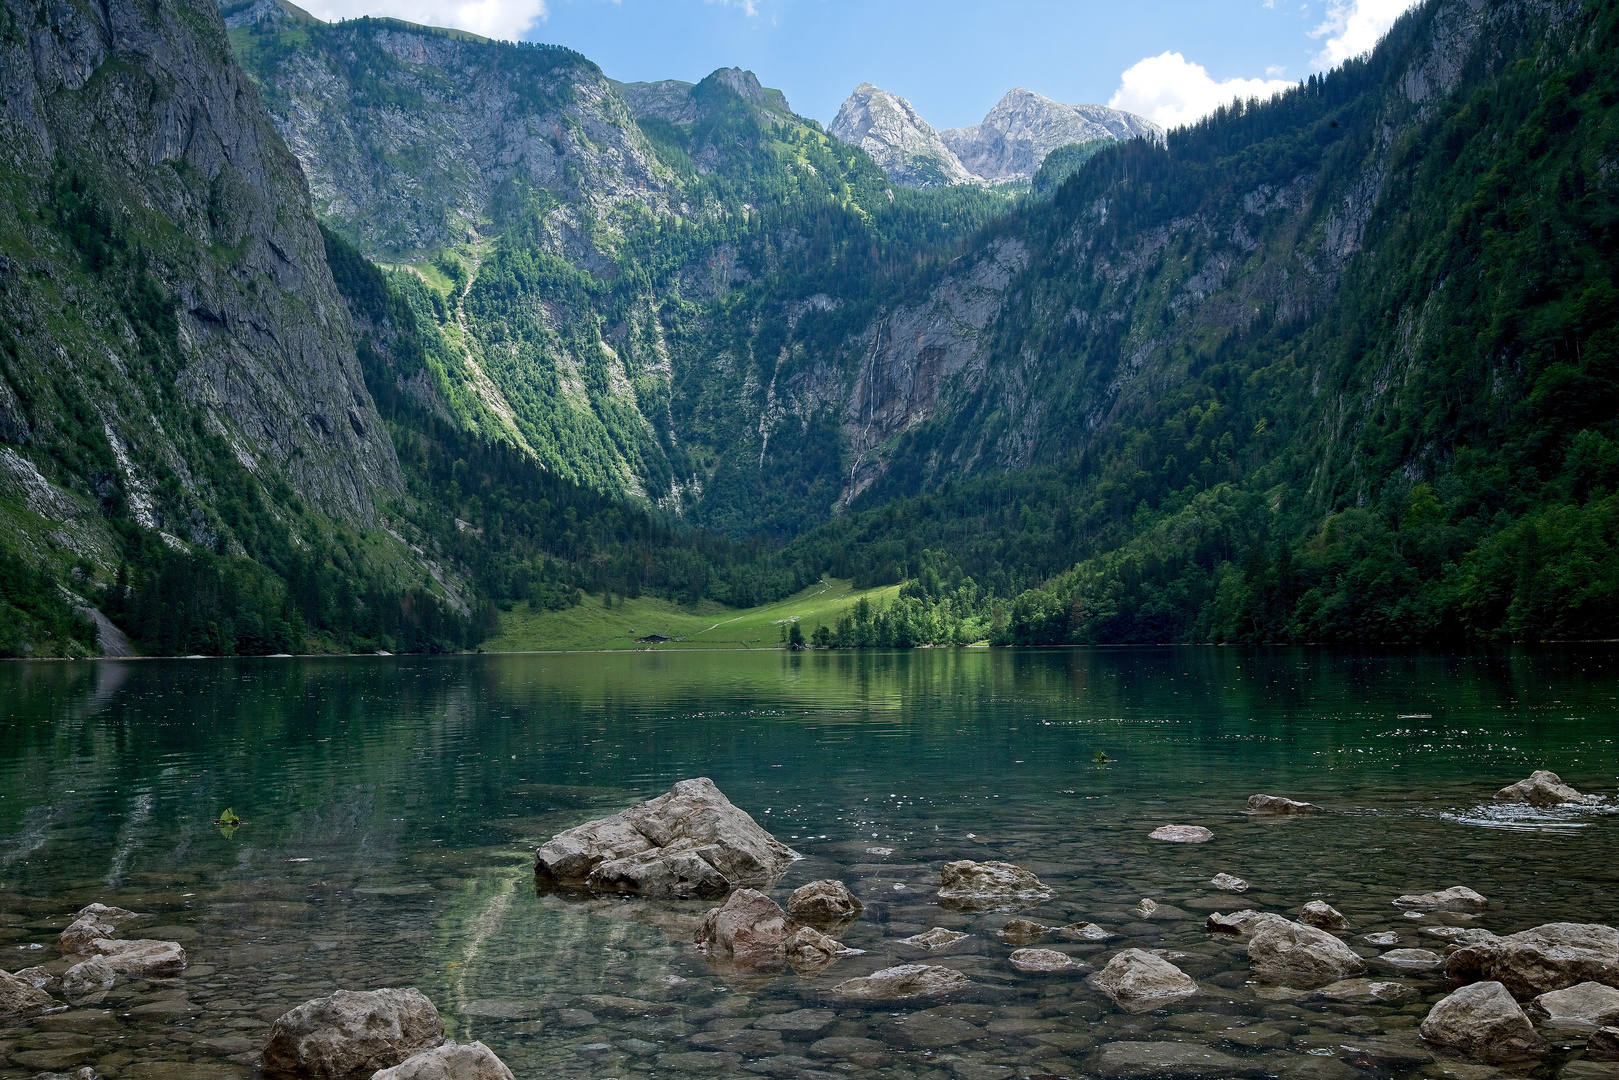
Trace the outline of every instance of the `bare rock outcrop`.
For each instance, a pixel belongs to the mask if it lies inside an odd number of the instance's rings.
[[[303,1003],[279,1017],[274,1023],[262,1057],[266,1074],[332,1080],[389,1069],[444,1043],[444,1026],[433,1003],[416,988],[388,988],[358,992],[342,991]]]
[[[869,83],[861,83],[843,103],[828,132],[843,143],[864,149],[893,182],[912,187],[924,188],[974,182],[978,180],[942,141],[938,132],[921,117],[909,101]]]
[[[1447,956],[1444,970],[1454,984],[1493,980],[1502,984],[1520,1001],[1589,981],[1619,988],[1619,929],[1599,924],[1551,923],[1513,934],[1466,945]]]
[[[970,910],[979,910],[992,908],[1033,906],[1050,899],[1056,894],[1033,874],[1013,864],[999,861],[974,862],[968,859],[948,863],[941,869],[941,885],[938,896],[948,906]]]
[[[1495,795],[1496,801],[1524,803],[1537,807],[1547,807],[1566,804],[1592,804],[1601,802],[1600,797],[1585,795],[1563,782],[1558,775],[1547,770],[1536,770],[1527,778],[1502,788]]]
[[[1280,919],[1270,919],[1259,922],[1248,941],[1248,952],[1252,969],[1268,978],[1282,982],[1326,983],[1364,974],[1365,962],[1357,953],[1332,934],[1316,927]]]
[[[1115,955],[1101,971],[1090,977],[1089,982],[1105,993],[1122,1009],[1128,1012],[1139,1012],[1156,1008],[1169,1001],[1198,993],[1197,983],[1168,960],[1142,949],[1126,949]]]
[[[1486,981],[1465,986],[1435,1004],[1421,1025],[1421,1035],[1431,1043],[1444,1049],[1494,1063],[1524,1060],[1544,1052],[1545,1044],[1511,994],[1500,982]]]
[[[516,1080],[509,1068],[482,1042],[459,1044],[452,1041],[414,1055],[397,1065],[375,1072],[369,1080]]]
[[[559,886],[658,897],[718,897],[742,886],[771,886],[798,856],[731,803],[708,778],[698,778],[677,782],[670,792],[607,817],[559,833],[536,851],[535,874],[541,881]]]

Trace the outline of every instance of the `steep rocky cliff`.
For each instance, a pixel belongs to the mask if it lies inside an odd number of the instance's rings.
[[[1135,114],[1098,105],[1067,105],[1020,88],[1009,91],[978,125],[941,131],[940,138],[970,173],[987,180],[1031,179],[1051,152],[1066,145],[1104,140],[1126,140],[1140,137],[1162,142],[1165,133],[1159,125]]]
[[[909,101],[868,83],[861,83],[842,105],[829,130],[837,138],[868,153],[894,182],[920,188],[973,182],[976,178],[962,163],[932,127],[919,115]]]

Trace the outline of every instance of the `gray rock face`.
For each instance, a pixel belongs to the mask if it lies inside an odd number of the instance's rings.
[[[1421,1035],[1434,1045],[1492,1063],[1524,1060],[1545,1051],[1545,1043],[1535,1032],[1529,1020],[1507,989],[1499,982],[1488,981],[1471,984],[1453,993],[1436,1004],[1421,1024]]]
[[[59,938],[58,948],[64,956],[91,955],[91,942],[115,937],[118,927],[124,923],[139,918],[137,914],[126,909],[94,903],[81,909]]]
[[[1538,995],[1534,1002],[1537,1013],[1543,1016],[1547,1025],[1572,1030],[1589,1030],[1619,1024],[1619,989],[1588,981],[1567,988]]]
[[[976,179],[944,143],[937,132],[919,115],[908,100],[883,90],[870,83],[861,83],[842,105],[829,130],[836,139],[866,151],[893,182],[916,188],[926,188],[972,182]]]
[[[42,990],[9,973],[0,970],[0,1017],[33,1016],[60,1006],[58,1002]]]
[[[1296,922],[1274,919],[1261,921],[1247,943],[1251,968],[1267,977],[1284,982],[1330,982],[1362,974],[1365,970],[1365,961],[1340,940],[1324,930]]]
[[[1474,914],[1488,911],[1488,899],[1471,889],[1463,886],[1455,886],[1436,892],[1401,895],[1393,901],[1394,906],[1410,911],[1443,911]]]
[[[698,946],[712,953],[723,955],[780,954],[789,939],[799,928],[771,898],[755,890],[744,887],[732,893],[723,906],[712,909],[707,913],[695,936]]]
[[[831,991],[839,997],[854,1000],[902,1000],[914,998],[938,996],[962,989],[970,984],[967,975],[953,969],[936,965],[906,964],[879,970],[871,975],[847,980],[834,986]]]
[[[864,905],[838,880],[824,879],[809,883],[795,890],[791,895],[786,906],[787,913],[804,923],[825,927],[835,926],[860,916]]]
[[[972,910],[980,910],[990,908],[1031,906],[1051,899],[1055,893],[1031,873],[1013,864],[999,861],[974,862],[968,859],[946,863],[941,872],[940,899],[949,906]]]
[[[668,793],[618,813],[557,834],[536,852],[535,873],[542,881],[560,886],[659,897],[716,897],[740,886],[772,885],[797,856],[726,799],[707,777],[678,782]]]
[[[262,1056],[265,1073],[331,1080],[388,1069],[444,1042],[443,1024],[433,1004],[417,988],[387,989],[359,992],[339,991],[328,997],[311,1000],[291,1010],[275,1021]]]
[[[1122,1009],[1128,1012],[1139,1012],[1156,1008],[1167,1002],[1198,993],[1197,983],[1169,961],[1143,949],[1126,949],[1115,955],[1101,971],[1090,977],[1089,982],[1104,992]]]
[[[1098,1057],[1097,1067],[1102,1076],[1130,1080],[1161,1077],[1183,1078],[1239,1076],[1254,1072],[1253,1067],[1225,1053],[1195,1043],[1122,1041],[1110,1043],[1103,1047]]]
[[[1524,803],[1538,807],[1546,807],[1564,804],[1593,804],[1601,801],[1599,797],[1585,795],[1563,782],[1557,774],[1546,770],[1536,770],[1530,777],[1500,789],[1495,796],[1497,801]]]
[[[1255,813],[1284,815],[1313,814],[1321,812],[1321,807],[1311,803],[1295,801],[1289,798],[1262,794],[1256,794],[1249,797],[1246,804],[1248,811]]]
[[[1299,918],[1300,922],[1331,931],[1346,931],[1351,927],[1346,917],[1323,901],[1315,900],[1305,904]]]
[[[511,1070],[482,1042],[459,1044],[452,1041],[409,1057],[399,1064],[373,1073],[370,1080],[515,1080]]]
[[[1586,1054],[1587,1058],[1604,1061],[1619,1061],[1619,1026],[1605,1026],[1590,1034],[1587,1040]]]
[[[1213,839],[1212,831],[1201,826],[1167,825],[1153,830],[1149,835],[1152,839],[1174,843],[1204,843]]]
[[[1007,92],[978,125],[938,132],[941,141],[971,174],[986,180],[1031,179],[1050,152],[1068,144],[1104,140],[1125,140],[1140,137],[1162,142],[1163,128],[1144,117],[1099,105],[1072,105],[1060,103],[1019,87]]]
[[[1467,945],[1448,955],[1444,970],[1453,983],[1498,981],[1521,1001],[1589,981],[1619,988],[1619,930],[1599,924],[1551,923],[1515,934]]]
[[[612,82],[613,86],[637,120],[648,118],[679,125],[691,125],[700,119],[700,110],[692,95],[698,85],[678,80],[662,80],[651,82],[624,83]],[[715,70],[705,81],[720,84],[735,92],[754,112],[759,119],[767,123],[791,116],[791,109],[781,91],[763,87],[753,72],[734,67]]]
[[[1013,967],[1022,972],[1033,974],[1076,974],[1088,970],[1088,966],[1056,950],[1036,948],[1024,948],[1013,951],[1010,955],[1009,960]]]
[[[101,995],[112,988],[116,981],[118,973],[105,957],[96,956],[70,967],[61,977],[61,991],[64,997],[77,1004],[81,1004],[91,997]]]

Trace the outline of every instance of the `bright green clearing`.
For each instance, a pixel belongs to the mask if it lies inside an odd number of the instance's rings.
[[[563,610],[535,610],[526,601],[501,614],[498,633],[482,645],[485,652],[588,650],[712,648],[774,648],[781,644],[783,627],[797,619],[807,639],[818,625],[834,626],[839,617],[864,597],[874,605],[890,602],[898,595],[898,584],[857,591],[849,580],[824,579],[817,584],[777,603],[746,609],[729,608],[708,600],[691,607],[652,597],[616,599],[607,607],[601,597],[586,595],[579,606]],[[659,634],[675,640],[653,646],[641,644],[634,639]]]

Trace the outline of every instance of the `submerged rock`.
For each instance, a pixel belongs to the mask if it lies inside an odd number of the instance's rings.
[[[1244,909],[1231,913],[1212,912],[1205,921],[1206,932],[1234,934],[1242,936],[1250,935],[1260,926],[1272,921],[1284,923],[1289,922],[1283,916],[1251,909]]]
[[[1101,971],[1090,977],[1089,982],[1105,993],[1122,1009],[1128,1012],[1140,1012],[1155,1008],[1166,1002],[1198,993],[1197,983],[1172,963],[1146,950],[1131,948],[1117,953]]]
[[[1498,935],[1481,928],[1471,927],[1433,926],[1423,928],[1422,933],[1444,939],[1454,947],[1478,944],[1498,940]]]
[[[1400,982],[1362,978],[1355,978],[1332,983],[1316,991],[1316,996],[1328,1000],[1361,1005],[1389,1005],[1401,1003],[1415,998],[1418,994],[1415,989]]]
[[[1131,1080],[1150,1078],[1191,1078],[1236,1076],[1255,1072],[1254,1066],[1212,1048],[1194,1043],[1121,1041],[1105,1044],[1098,1057],[1097,1069],[1104,1077]]]
[[[929,930],[900,940],[901,944],[932,951],[949,946],[969,936],[965,933],[935,926]]]
[[[1149,833],[1149,838],[1165,842],[1180,843],[1203,843],[1213,839],[1212,831],[1201,826],[1167,825],[1158,828]]]
[[[1439,911],[1475,914],[1488,910],[1488,899],[1477,892],[1464,886],[1454,886],[1440,891],[1418,894],[1407,894],[1399,896],[1392,902],[1394,906],[1410,911]]]
[[[708,778],[697,778],[679,782],[667,793],[607,817],[559,833],[536,851],[535,872],[539,880],[559,886],[661,897],[718,897],[740,886],[770,886],[798,856],[727,799]]]
[[[1557,774],[1546,770],[1537,770],[1529,777],[1501,789],[1494,795],[1497,801],[1524,803],[1537,807],[1549,807],[1564,804],[1592,804],[1601,802],[1600,797],[1585,795],[1563,782]]]
[[[1138,904],[1134,910],[1137,915],[1143,918],[1151,917],[1159,909],[1159,904],[1154,900],[1150,898],[1143,898]]]
[[[1000,937],[1008,943],[1022,945],[1031,943],[1038,940],[1055,928],[1051,926],[1026,919],[1010,919],[998,932]]]
[[[1535,998],[1535,1010],[1544,1017],[1547,1024],[1565,1029],[1586,1030],[1619,1024],[1619,989],[1588,981],[1560,990],[1544,993]]]
[[[1444,970],[1453,983],[1499,981],[1520,1001],[1589,981],[1619,987],[1619,930],[1600,924],[1550,923],[1514,934],[1464,946],[1447,956]]]
[[[41,965],[20,969],[12,974],[17,978],[28,983],[38,989],[49,991],[58,981],[55,975]]]
[[[1398,933],[1391,931],[1375,932],[1361,935],[1361,940],[1369,944],[1381,947],[1397,945],[1400,939]]]
[[[1299,918],[1300,922],[1330,931],[1346,931],[1351,927],[1346,917],[1323,901],[1314,900],[1305,904]]]
[[[1067,940],[1074,940],[1096,942],[1110,940],[1117,935],[1092,922],[1069,924],[1058,929],[1058,936]]]
[[[0,970],[0,1017],[33,1016],[60,1007],[60,1003],[42,990],[11,974]]]
[[[1535,1032],[1529,1020],[1507,989],[1500,982],[1486,981],[1466,986],[1436,1003],[1420,1026],[1422,1036],[1434,1045],[1492,1063],[1523,1060],[1544,1052],[1545,1044]]]
[[[1255,813],[1274,814],[1313,814],[1322,812],[1322,808],[1312,803],[1296,801],[1288,798],[1261,794],[1256,794],[1249,797],[1246,805],[1248,810]]]
[[[327,997],[304,1002],[275,1020],[262,1056],[265,1073],[333,1080],[393,1067],[444,1042],[443,1023],[431,1001],[416,988],[387,988],[361,992],[339,991]]]
[[[375,1072],[369,1080],[516,1080],[509,1068],[482,1042],[459,1044],[452,1041],[414,1055],[397,1065]]]
[[[1011,953],[1009,959],[1013,967],[1022,972],[1037,974],[1059,974],[1078,973],[1088,970],[1088,966],[1056,950],[1035,948],[1022,948]]]
[[[1277,918],[1263,920],[1253,931],[1248,943],[1249,962],[1254,970],[1278,981],[1330,982],[1362,974],[1365,970],[1365,961],[1338,938],[1319,928]]]
[[[179,975],[187,966],[187,954],[177,942],[145,939],[126,940],[118,939],[96,939],[89,942],[89,951],[94,955],[99,955],[119,974],[138,979],[167,978]]]
[[[77,1004],[85,1003],[88,998],[105,994],[115,984],[118,973],[105,957],[96,956],[70,967],[61,977],[61,990],[64,997]]]
[[[91,942],[114,938],[119,925],[141,917],[136,913],[122,908],[93,903],[81,909],[59,937],[59,948],[64,956],[76,956],[91,955]]]
[[[696,945],[712,954],[731,956],[780,956],[787,941],[799,928],[769,896],[750,888],[741,888],[732,893],[723,906],[714,908],[707,912],[696,934]]]
[[[941,871],[940,899],[955,907],[973,909],[1002,906],[1031,906],[1051,899],[1055,892],[1040,882],[1035,875],[1013,864],[999,861],[974,862],[968,859],[947,863]]]
[[[860,916],[864,906],[840,880],[824,879],[811,882],[795,890],[789,898],[786,908],[788,914],[804,923],[828,927],[836,926]]]
[[[800,927],[784,944],[782,949],[786,959],[796,968],[808,971],[819,971],[840,956],[860,951],[849,949],[832,937],[810,927]]]
[[[853,1000],[896,1000],[943,995],[966,987],[971,984],[966,975],[953,969],[937,965],[907,964],[879,970],[871,975],[847,980],[832,987],[832,992],[841,997]]]
[[[1443,957],[1427,949],[1405,948],[1390,950],[1379,955],[1379,961],[1395,966],[1416,969],[1438,968],[1443,962]]]
[[[1240,893],[1247,891],[1250,887],[1248,882],[1238,877],[1223,872],[1218,874],[1210,881],[1210,885],[1220,890]]]

